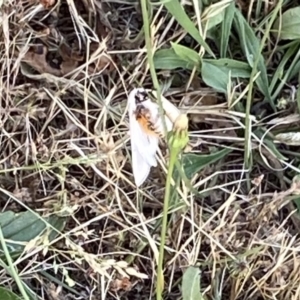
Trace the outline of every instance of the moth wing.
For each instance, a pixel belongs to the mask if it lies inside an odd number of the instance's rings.
[[[171,123],[175,123],[176,119],[180,114],[180,110],[171,102],[163,96],[161,96],[162,104],[164,110],[167,116],[171,122]],[[157,96],[157,92],[155,91],[153,91],[154,96],[158,97]]]
[[[155,127],[158,132],[162,134],[164,134],[164,129],[163,122],[162,118],[158,118],[155,124]],[[164,116],[165,118],[167,132],[171,131],[173,128],[173,124],[170,119],[166,116]]]
[[[147,178],[150,172],[151,166],[147,163],[149,162],[145,161],[138,151],[134,151],[133,149],[132,154],[132,164],[133,174],[136,186],[138,187],[143,184],[143,183]]]
[[[149,174],[151,167],[152,166],[156,167],[157,165],[156,157],[155,157],[158,146],[158,138],[154,136],[150,136],[145,133],[135,118],[133,114],[130,117],[130,137],[132,153],[132,163],[133,173],[135,180],[136,185],[139,186],[145,181]]]

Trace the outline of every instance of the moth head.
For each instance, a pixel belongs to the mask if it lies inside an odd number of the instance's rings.
[[[146,92],[144,88],[134,88],[129,94],[128,98],[129,108],[129,112],[132,113],[135,111],[138,104],[146,100],[145,98]]]
[[[138,105],[148,100],[149,100],[149,98],[145,90],[144,89],[142,90],[138,90],[135,95],[135,104]]]

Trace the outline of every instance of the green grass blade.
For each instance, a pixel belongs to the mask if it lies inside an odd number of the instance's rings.
[[[269,91],[269,85],[266,68],[262,54],[260,52],[260,42],[255,35],[253,30],[248,23],[244,17],[238,9],[235,9],[234,22],[235,29],[238,33],[241,46],[244,53],[250,66],[253,67],[254,65],[254,61],[258,58],[257,69],[260,73],[259,78],[255,81],[259,89],[270,103],[271,101],[271,97]]]
[[[231,31],[232,24],[235,12],[235,4],[233,3],[231,3],[225,10],[224,20],[223,20],[221,28],[221,34],[220,53],[221,57],[226,57],[226,55],[228,48],[229,39]]]
[[[153,59],[154,63],[155,69],[169,70],[173,70],[179,68],[191,70],[193,70],[194,66],[194,64],[186,61],[177,55],[174,50],[174,49],[169,48],[171,49],[161,49],[155,52]]]
[[[227,155],[231,152],[232,152],[232,149],[226,148],[217,152],[207,155],[188,154],[184,154],[182,158],[182,162],[184,171],[188,179],[189,179],[204,168],[210,164],[212,164],[218,161]]]
[[[200,57],[198,53],[192,49],[189,48],[185,46],[179,45],[181,44],[173,43],[171,41],[171,45],[176,55],[186,62],[187,64],[191,64],[195,66],[199,65],[200,61]]]
[[[178,0],[172,0],[168,2],[163,3],[165,4],[164,5],[172,16],[176,19],[176,20],[186,31],[189,34],[199,43],[199,45],[203,46],[206,51],[213,57],[215,57],[214,53],[212,51],[201,35],[200,36],[199,32],[192,21],[190,19],[185,12],[182,6]]]
[[[298,47],[298,50],[296,54],[291,62],[288,62],[289,68],[283,72],[284,76],[283,77],[279,82],[276,89],[272,95],[272,101],[275,101],[285,85],[287,84],[288,78],[291,78],[291,74],[293,71],[296,76],[295,69],[296,65],[299,69],[300,50]]]
[[[201,72],[203,81],[209,86],[214,88],[217,92],[227,93],[228,84],[231,80],[230,81],[230,77],[235,77],[250,78],[251,71],[248,65],[242,62],[237,61],[228,59],[224,59],[216,60],[211,59],[209,60],[203,59]]]
[[[295,53],[299,48],[299,43],[294,43],[296,44],[292,45],[291,46],[285,53],[273,76],[269,88],[271,96],[272,94],[272,93],[278,81],[282,81],[283,76],[285,72],[285,68],[289,61]]]
[[[11,300],[21,300],[21,298],[9,290],[4,288],[0,287],[0,299]]]
[[[221,72],[226,72],[227,74],[231,73],[231,77],[236,78],[240,77],[241,78],[249,78],[251,73],[251,69],[247,63],[232,59],[222,58],[220,59],[203,59],[203,62],[216,66]]]

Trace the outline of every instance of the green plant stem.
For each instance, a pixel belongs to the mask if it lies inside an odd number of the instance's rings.
[[[161,300],[163,292],[164,286],[163,264],[164,258],[164,250],[167,231],[167,224],[169,205],[171,186],[171,181],[173,173],[175,163],[178,155],[181,149],[175,148],[172,147],[172,143],[168,141],[170,152],[170,158],[168,168],[168,172],[166,181],[164,201],[163,214],[160,245],[158,262],[157,271],[157,276],[156,299]],[[162,119],[163,126],[166,137],[167,135],[167,129],[161,96],[161,91],[159,83],[157,77],[153,59],[154,53],[153,53],[151,37],[150,30],[150,24],[148,16],[147,4],[147,0],[141,0],[141,4],[145,37],[146,46],[147,52],[147,57],[152,80],[154,88],[157,93],[157,97],[159,108],[160,115]]]
[[[164,114],[161,97],[161,91],[156,72],[153,59],[154,54],[153,52],[151,40],[150,27],[149,19],[148,17],[147,0],[141,0],[141,4],[143,20],[145,39],[146,46],[147,52],[147,56],[149,67],[150,72],[154,88],[157,92],[157,97],[159,108],[160,115],[162,116],[162,121],[165,134],[167,133],[167,128],[165,119]]]
[[[172,154],[175,152],[171,150],[171,155],[169,164],[168,169],[165,192],[163,214],[163,218],[161,236],[161,240],[159,254],[159,259],[157,269],[157,286],[156,290],[157,300],[162,299],[162,295],[164,287],[163,266],[164,250],[166,234],[167,222],[167,218],[171,185],[171,180],[175,162],[176,160],[176,155]],[[164,115],[161,97],[161,91],[159,83],[156,75],[156,71],[154,65],[153,57],[153,53],[150,30],[150,24],[148,16],[147,4],[147,0],[141,0],[141,4],[145,37],[146,46],[147,52],[147,57],[151,76],[154,88],[157,92],[157,98],[159,107],[160,115],[162,116],[162,120],[164,131],[166,136],[167,129],[165,120]]]
[[[28,296],[17,272],[10,255],[5,241],[4,238],[2,230],[0,225],[0,239],[1,245],[2,247],[10,269],[10,274],[14,279],[24,300],[30,300],[29,296]]]
[[[156,300],[161,300],[164,287],[163,263],[164,257],[164,251],[165,243],[167,232],[167,227],[168,213],[170,196],[171,188],[171,182],[174,168],[178,151],[175,151],[177,150],[171,148],[170,158],[167,175],[166,182],[163,210],[163,216],[161,234],[159,254],[159,260],[157,268],[157,279],[156,296]]]

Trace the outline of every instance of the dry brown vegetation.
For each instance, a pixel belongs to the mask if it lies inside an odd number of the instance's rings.
[[[140,190],[134,186],[131,168],[127,110],[127,94],[135,86],[153,87],[147,61],[142,14],[139,3],[130,1],[55,1],[51,0],[31,1],[12,0],[2,3],[0,16],[1,94],[0,208],[2,212],[11,211],[15,213],[31,210],[45,217],[56,215],[63,220],[59,234],[50,242],[44,234],[29,242],[15,262],[19,277],[33,299],[155,299],[156,271],[168,154],[164,145],[159,156],[159,167],[152,170],[151,175]],[[252,171],[247,178],[244,162],[245,137],[244,132],[245,109],[233,110],[231,104],[241,95],[248,84],[247,79],[236,82],[234,92],[226,97],[205,84],[195,72],[187,69],[166,70],[157,68],[157,74],[164,91],[164,96],[189,115],[190,142],[185,154],[207,155],[209,161],[201,163],[198,171],[192,173],[191,182],[196,194],[179,178],[172,195],[165,253],[165,299],[181,299],[181,278],[188,265],[198,265],[201,271],[201,289],[204,299],[225,300],[300,299],[300,258],[299,219],[294,200],[298,200],[299,188],[297,180],[292,180],[298,171],[298,146],[283,146],[260,139],[263,134],[250,136],[253,159]],[[155,49],[166,49],[173,41],[194,48],[195,43],[167,12],[163,5],[154,5],[152,13],[152,42]],[[300,121],[295,102],[291,103],[275,114],[268,105],[255,106],[264,99],[257,89],[253,95],[253,131],[281,124],[276,130],[281,133],[292,125],[297,129]],[[0,272],[0,285],[19,293],[13,277],[4,267]],[[254,25],[251,9],[255,10],[257,1],[251,1],[250,7],[243,1],[237,1],[249,24]],[[271,57],[266,55],[271,70],[275,70],[285,52],[278,52]],[[261,17],[267,16],[278,3],[265,1]],[[210,155],[226,148],[230,150],[212,163]],[[283,165],[281,155],[294,160],[292,166]],[[281,89],[278,97],[290,92],[289,86]],[[267,50],[272,50],[275,45],[268,41]],[[190,2],[186,9],[192,11],[194,6]],[[286,84],[294,84],[298,80],[292,79]]]

